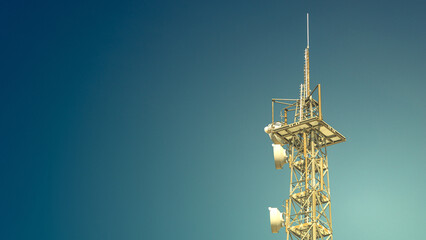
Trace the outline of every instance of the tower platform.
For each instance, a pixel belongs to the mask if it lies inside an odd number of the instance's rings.
[[[289,230],[293,232],[294,234],[300,238],[306,237],[304,235],[308,232],[309,228],[310,230],[315,223],[318,233],[320,233],[320,235],[317,235],[317,238],[320,238],[322,234],[322,236],[327,236],[331,234],[331,231],[328,229],[322,226],[321,224],[317,223],[307,222],[309,223],[305,223],[298,225],[290,227]]]
[[[275,136],[281,138],[284,142],[288,143],[294,135],[302,132],[308,129],[313,128],[319,130],[326,140],[326,146],[330,146],[338,143],[345,142],[346,138],[336,130],[324,121],[319,119],[319,117],[314,117],[309,119],[287,125],[282,125],[282,126],[271,129],[271,133],[275,133]]]

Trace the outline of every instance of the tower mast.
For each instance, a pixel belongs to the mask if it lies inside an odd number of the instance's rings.
[[[346,138],[323,120],[321,101],[321,87],[318,83],[311,93],[310,89],[309,56],[309,16],[307,13],[307,46],[305,50],[304,82],[301,86],[299,99],[272,99],[272,123],[265,127],[265,131],[272,140],[275,165],[276,169],[281,169],[287,162],[290,169],[290,190],[289,199],[285,201],[283,214],[276,208],[269,208],[270,212],[271,229],[273,233],[278,233],[281,227],[285,227],[286,236],[287,240],[300,239],[300,240],[333,239],[331,212],[331,204],[327,150],[329,146],[346,141]],[[280,121],[274,121],[275,104],[282,106],[280,113]],[[294,112],[294,122],[289,124],[288,119],[292,112]],[[316,91],[318,97],[316,101],[313,96]]]
[[[305,97],[307,97],[310,93],[310,81],[309,64],[309,15],[307,12],[307,46],[305,49],[305,90]]]

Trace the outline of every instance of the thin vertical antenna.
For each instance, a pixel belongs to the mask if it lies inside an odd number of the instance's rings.
[[[309,13],[307,13],[307,48],[309,48]]]
[[[310,86],[309,61],[309,13],[307,13],[307,47],[305,50],[305,86],[305,94],[307,97],[310,93]]]

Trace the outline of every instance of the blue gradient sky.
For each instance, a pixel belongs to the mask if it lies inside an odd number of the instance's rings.
[[[1,2],[0,13],[1,39],[1,120],[0,203],[0,239],[284,239],[284,234],[274,235],[270,232],[268,206],[278,206],[288,197],[289,169],[274,170],[271,143],[262,128],[270,122],[270,101],[272,97],[296,98],[303,78],[303,52],[306,45],[305,27],[306,11],[311,15],[311,85],[322,84],[324,119],[348,138],[347,142],[329,148],[334,239],[421,239],[425,213],[426,160],[424,156],[426,123],[425,105],[426,3],[422,1],[118,1],[16,1]]]

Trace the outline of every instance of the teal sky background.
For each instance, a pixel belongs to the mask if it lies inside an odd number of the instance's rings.
[[[348,138],[347,142],[330,147],[328,153],[330,169],[334,239],[422,239],[424,235],[426,164],[424,155],[426,114],[425,107],[426,2],[422,1],[154,1],[18,1],[2,1],[0,9],[1,43],[0,85],[1,113],[0,208],[0,239],[284,239],[284,234],[271,234],[268,207],[278,207],[289,194],[289,168],[275,171],[270,140],[262,129],[271,121],[270,102],[273,97],[297,98],[303,77],[303,56],[306,43],[306,12],[310,13],[311,86],[321,82],[324,120]]]

